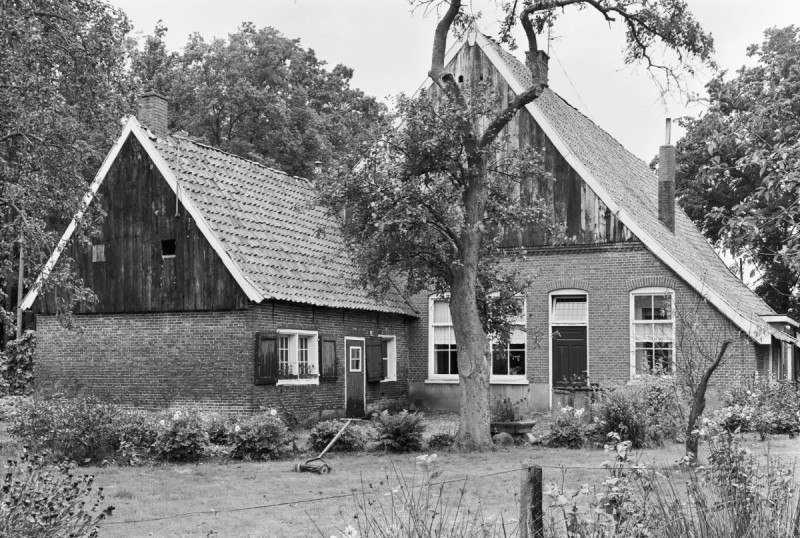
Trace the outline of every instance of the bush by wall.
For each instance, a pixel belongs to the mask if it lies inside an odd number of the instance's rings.
[[[800,433],[800,394],[791,383],[759,376],[757,375],[742,380],[727,391],[724,398],[725,407],[714,412],[714,420],[729,432],[739,431],[744,432],[753,431],[759,433],[762,439],[771,434],[787,434],[792,438]]]
[[[369,436],[359,424],[351,423],[329,450],[347,452],[360,451],[364,449]],[[344,422],[333,420],[319,422],[311,431],[309,439],[309,444],[311,449],[316,452],[321,452],[336,435],[343,426]]]
[[[401,453],[406,452],[413,452],[422,450],[422,436],[426,427],[421,421],[422,417],[421,413],[412,414],[405,410],[392,416],[388,411],[384,411],[373,418],[372,422],[377,434],[377,446],[385,451]]]
[[[246,418],[236,425],[230,435],[230,443],[232,447],[231,456],[236,459],[278,459],[289,456],[294,450],[293,443],[294,439],[289,433],[288,429],[281,419],[272,411],[251,416]]]
[[[210,443],[208,434],[205,430],[202,417],[196,410],[186,409],[178,409],[166,418],[159,421],[157,437],[153,445],[153,452],[161,458],[170,461],[196,461],[202,457]]]
[[[19,340],[12,340],[7,343],[4,351],[0,352],[0,379],[3,383],[4,394],[19,395],[31,394],[32,389],[34,356],[36,339],[34,331],[26,331]]]

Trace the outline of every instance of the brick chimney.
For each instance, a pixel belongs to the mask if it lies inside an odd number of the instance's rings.
[[[661,146],[659,154],[658,181],[658,209],[659,219],[670,231],[674,233],[675,227],[675,178],[676,156],[675,146],[671,145],[671,119],[667,117],[665,129],[665,145]]]
[[[155,92],[148,92],[140,95],[139,108],[137,118],[142,125],[146,127],[159,138],[163,138],[167,136],[168,132],[168,103],[167,98]]]
[[[530,51],[526,51],[526,63],[535,81],[541,81],[546,87],[548,84],[548,69],[549,57],[543,50],[538,50],[537,52],[535,61],[532,60]],[[538,70],[538,79],[537,76],[536,70]]]

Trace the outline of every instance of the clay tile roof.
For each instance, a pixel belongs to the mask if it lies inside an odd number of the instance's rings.
[[[680,265],[689,270],[731,307],[766,331],[774,333],[759,316],[775,313],[762,299],[735,276],[680,207],[676,203],[675,216],[675,233],[670,232],[658,219],[658,192],[657,177],[647,164],[626,150],[618,141],[548,88],[531,106],[537,108],[557,132],[572,154],[578,159],[616,204],[636,222],[647,235],[675,258]],[[517,78],[522,87],[529,87],[533,81],[527,67],[489,38],[489,43],[499,55],[509,71]],[[702,293],[708,290],[697,290]]]
[[[336,222],[317,205],[314,189],[308,180],[292,176],[220,150],[178,136],[150,139],[180,184],[180,196],[188,196],[203,216],[212,232],[247,279],[267,298],[331,307],[388,312],[416,316],[416,312],[398,292],[394,291],[379,299],[373,297],[355,283],[356,269],[346,250]]]

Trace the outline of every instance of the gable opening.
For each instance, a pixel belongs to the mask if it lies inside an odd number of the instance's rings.
[[[162,258],[174,258],[176,254],[176,243],[175,239],[167,239],[161,241],[161,250]]]

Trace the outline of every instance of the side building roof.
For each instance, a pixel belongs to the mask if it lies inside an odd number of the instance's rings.
[[[310,181],[284,173],[212,147],[178,136],[155,137],[132,117],[92,183],[81,207],[88,207],[127,138],[132,135],[139,141],[172,189],[250,300],[258,303],[268,298],[326,307],[367,310],[416,316],[416,312],[398,291],[392,290],[379,299],[357,284],[356,267],[345,247],[337,222],[316,203],[316,193]],[[84,210],[82,208],[68,228],[35,284],[20,306],[24,309],[30,309],[40,289],[40,282],[52,269],[69,240]]]

